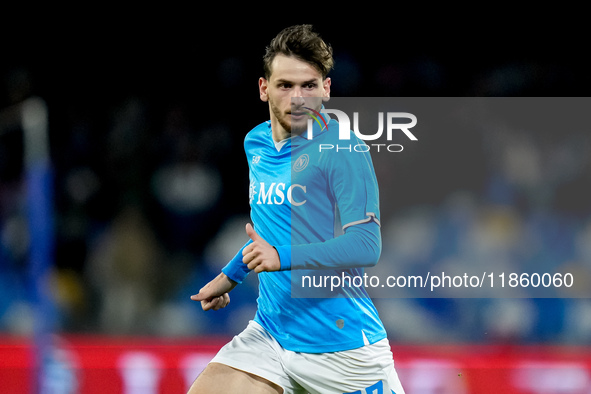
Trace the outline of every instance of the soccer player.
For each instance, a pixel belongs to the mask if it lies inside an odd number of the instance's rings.
[[[252,129],[245,137],[244,145],[249,167],[251,220],[245,227],[250,239],[218,276],[204,286],[192,299],[200,302],[204,310],[217,310],[229,305],[229,292],[252,271],[260,276],[257,314],[244,330],[224,346],[193,383],[188,393],[387,393],[404,394],[397,375],[386,332],[374,305],[363,289],[344,284],[334,296],[312,294],[313,298],[302,297],[309,289],[297,288],[301,278],[320,274],[352,277],[363,275],[363,268],[376,265],[381,252],[378,188],[371,157],[367,152],[326,152],[318,148],[322,144],[339,144],[339,123],[320,112],[330,96],[331,79],[327,75],[333,66],[332,48],[307,24],[285,28],[271,41],[264,56],[264,77],[259,79],[260,98],[269,105],[270,119]],[[342,223],[342,233],[336,234],[334,223]]]

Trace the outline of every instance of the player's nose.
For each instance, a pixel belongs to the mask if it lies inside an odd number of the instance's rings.
[[[295,106],[299,107],[304,105],[305,103],[303,96],[302,97],[301,92],[293,94],[291,100],[292,106]]]

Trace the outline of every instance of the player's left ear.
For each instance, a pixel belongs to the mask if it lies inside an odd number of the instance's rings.
[[[265,78],[261,77],[259,79],[259,90],[260,98],[263,102],[267,102],[268,100],[268,96],[267,92],[268,86],[268,82]]]
[[[330,90],[331,82],[331,78],[328,77],[323,80],[323,87],[324,91],[323,98],[322,100],[325,102],[329,100],[330,96]]]

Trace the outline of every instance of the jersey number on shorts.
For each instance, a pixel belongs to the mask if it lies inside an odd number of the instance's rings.
[[[383,391],[383,383],[382,381],[378,381],[378,382],[370,386],[363,390],[358,390],[354,392],[348,393],[343,393],[346,394],[384,394]],[[395,393],[392,391],[393,394],[397,394]]]

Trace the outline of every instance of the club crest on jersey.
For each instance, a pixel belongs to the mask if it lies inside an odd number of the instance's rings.
[[[295,161],[293,165],[293,171],[298,172],[300,172],[304,170],[307,166],[309,162],[309,158],[308,154],[301,154]]]

